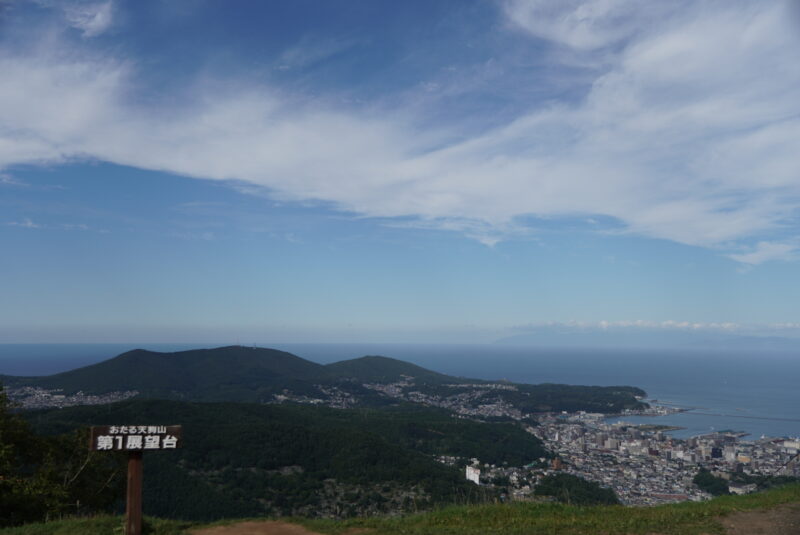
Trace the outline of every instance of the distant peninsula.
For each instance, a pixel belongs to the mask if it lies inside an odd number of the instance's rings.
[[[503,381],[495,382],[444,375],[404,361],[382,356],[366,356],[325,365],[318,364],[287,352],[266,348],[237,346],[164,353],[135,349],[96,364],[49,376],[37,377],[0,376],[0,383],[5,385],[10,397],[26,408],[42,408],[114,402],[130,398],[210,402],[287,403],[311,404],[336,408],[379,407],[409,403],[445,408],[466,416],[521,420],[532,414],[565,411],[571,412],[618,413],[642,410],[648,406],[641,400],[647,395],[642,389],[631,386],[580,386],[545,383],[536,385]]]

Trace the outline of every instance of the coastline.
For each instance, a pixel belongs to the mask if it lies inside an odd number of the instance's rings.
[[[800,390],[796,386],[796,377],[800,377],[800,361],[796,355],[692,351],[636,350],[615,351],[583,349],[579,350],[452,344],[291,344],[260,342],[263,346],[287,350],[314,362],[327,363],[368,354],[390,356],[445,374],[495,381],[502,377],[512,378],[514,382],[536,384],[547,383],[602,386],[631,385],[643,388],[658,405],[685,410],[673,415],[636,417],[638,423],[654,423],[684,428],[669,433],[679,438],[703,434],[718,429],[741,429],[755,436],[791,437],[800,435]],[[47,375],[110,358],[125,350],[140,346],[158,350],[187,349],[194,344],[143,344],[0,344],[0,373],[12,375]]]
[[[609,424],[625,423],[646,428],[657,428],[675,438],[682,439],[695,438],[730,430],[737,429],[733,432],[740,438],[745,437],[779,439],[796,438],[800,433],[793,433],[789,432],[781,434],[768,432],[758,432],[758,426],[771,428],[771,424],[775,422],[788,422],[800,424],[800,419],[755,415],[730,414],[719,412],[707,412],[686,408],[677,409],[673,406],[671,411],[664,413],[646,413],[636,414],[606,415],[602,422]],[[743,429],[742,420],[752,424]]]

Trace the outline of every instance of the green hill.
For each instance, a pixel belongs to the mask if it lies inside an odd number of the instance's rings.
[[[410,401],[453,409],[472,416],[481,416],[480,407],[501,403],[525,413],[566,410],[571,411],[612,412],[643,406],[636,398],[646,393],[635,387],[590,387],[552,384],[528,385],[503,382],[501,388],[486,381],[451,377],[399,360],[378,356],[367,356],[323,366],[289,353],[272,349],[231,346],[220,348],[164,353],[141,350],[130,351],[100,363],[45,377],[22,377],[0,376],[0,381],[10,387],[37,387],[70,395],[80,392],[87,394],[107,394],[113,392],[138,391],[141,398],[268,403],[278,400],[340,407],[393,405]],[[375,384],[386,385],[393,384],[394,388],[376,388]]]
[[[96,394],[122,390],[137,390],[148,397],[184,397],[208,399],[220,396],[219,389],[241,396],[245,390],[272,390],[285,387],[297,388],[305,383],[330,383],[338,380],[387,383],[401,380],[404,375],[425,383],[435,384],[459,380],[400,360],[379,356],[367,356],[326,365],[317,364],[287,352],[272,349],[238,346],[216,348],[166,353],[136,349],[99,363],[50,376],[38,377],[0,376],[5,384],[17,386],[33,385],[48,389],[60,389],[67,393],[82,392]]]
[[[438,373],[404,361],[381,356],[364,356],[364,357],[343,361],[326,365],[325,367],[333,376],[345,379],[354,379],[359,381],[368,382],[390,383],[400,381],[405,377],[412,377],[418,382],[429,384],[436,384],[448,382],[461,382],[465,380]],[[472,382],[479,383],[484,381],[472,380],[466,380]]]
[[[219,403],[192,403],[173,401],[137,400],[102,406],[87,406],[31,412],[25,415],[39,434],[60,434],[88,425],[108,425],[124,423],[156,425],[180,423],[184,428],[184,449],[145,455],[145,506],[148,513],[170,518],[204,520],[265,514],[341,516],[387,512],[423,510],[436,505],[479,500],[495,496],[492,490],[485,492],[463,478],[463,462],[451,467],[435,461],[434,456],[476,457],[489,463],[520,465],[548,455],[540,441],[513,423],[490,424],[455,418],[446,411],[405,406],[390,410],[341,410],[310,406]]]
[[[99,363],[50,376],[22,378],[6,377],[6,383],[15,386],[30,385],[48,389],[61,389],[66,393],[84,392],[94,394],[125,390],[137,390],[145,397],[254,401],[285,388],[307,390],[312,382],[331,379],[325,367],[289,353],[272,349],[231,346],[218,348],[165,353],[136,349]]]

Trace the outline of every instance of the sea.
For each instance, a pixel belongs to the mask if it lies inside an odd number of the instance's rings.
[[[665,416],[610,418],[610,422],[652,423],[680,427],[672,436],[685,438],[715,431],[729,430],[748,433],[747,439],[800,436],[800,352],[775,351],[619,349],[591,349],[537,348],[499,344],[339,344],[259,343],[258,346],[280,349],[321,364],[368,355],[380,355],[405,360],[438,372],[462,377],[530,383],[553,383],[608,386],[629,385],[644,388],[650,401],[685,409],[686,411]],[[178,351],[216,345],[180,344],[0,344],[0,375],[48,375],[99,362],[136,347],[156,351]]]

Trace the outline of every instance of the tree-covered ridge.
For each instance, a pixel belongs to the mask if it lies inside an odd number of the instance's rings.
[[[447,466],[434,460],[434,456],[475,457],[489,463],[520,465],[549,455],[539,440],[514,423],[491,424],[455,418],[450,412],[407,405],[387,410],[336,410],[323,407],[139,400],[98,407],[87,406],[28,413],[27,417],[39,432],[53,435],[89,425],[134,424],[183,424],[183,449],[145,455],[145,510],[154,515],[174,518],[207,519],[267,514],[346,515],[423,510],[438,504],[473,502],[494,496],[464,480],[463,463]]]
[[[323,404],[336,407],[383,406],[408,401],[454,409],[503,404],[500,410],[456,411],[473,416],[513,415],[518,418],[525,414],[550,411],[569,411],[614,412],[644,406],[636,397],[646,394],[636,387],[594,387],[550,384],[532,385],[505,382],[499,383],[448,376],[399,360],[377,356],[362,357],[323,366],[282,351],[262,348],[232,346],[213,349],[163,353],[135,350],[97,364],[46,377],[5,377],[6,383],[17,388],[27,386],[70,394],[81,391],[85,394],[106,394],[110,392],[137,392],[142,398],[266,403],[280,400],[292,402]]]
[[[590,386],[553,384],[549,383],[539,384],[496,383],[492,384],[469,384],[462,380],[460,385],[442,384],[429,384],[415,385],[413,389],[424,394],[445,399],[462,398],[467,406],[475,407],[495,403],[500,403],[512,408],[522,414],[532,414],[544,412],[573,412],[582,411],[604,413],[619,413],[626,409],[640,409],[647,405],[639,400],[647,394],[640,388],[628,386]]]
[[[17,386],[30,385],[48,389],[62,389],[66,394],[80,391],[99,394],[114,391],[138,390],[145,397],[228,400],[258,401],[261,394],[271,398],[272,392],[285,388],[291,388],[331,378],[323,366],[282,351],[272,349],[237,346],[166,353],[136,349],[99,363],[46,377],[15,378],[6,376],[7,384]]]
[[[404,361],[387,357],[372,355],[338,362],[326,365],[326,369],[335,376],[345,379],[351,379],[363,382],[371,382],[390,383],[398,381],[405,377],[413,377],[416,382],[429,384],[453,383],[465,380],[451,376],[432,371]],[[470,379],[466,381],[474,383],[482,383],[486,381]]]
[[[67,393],[82,392],[96,394],[114,391],[138,390],[143,397],[222,401],[260,401],[259,395],[270,396],[287,388],[296,393],[316,393],[315,385],[343,384],[349,385],[367,382],[394,382],[405,376],[413,376],[421,382],[437,384],[457,379],[400,360],[378,356],[369,356],[323,365],[312,362],[287,352],[265,348],[237,346],[183,351],[168,353],[136,349],[99,363],[49,376],[33,377],[0,376],[6,384],[16,386],[35,386],[48,389],[60,389]],[[478,383],[483,381],[469,380]]]

